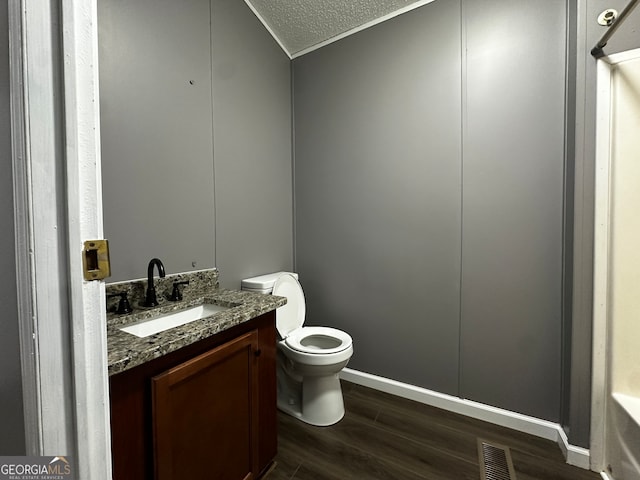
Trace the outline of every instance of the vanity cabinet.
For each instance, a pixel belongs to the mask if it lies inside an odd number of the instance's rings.
[[[258,334],[254,330],[224,344],[152,378],[152,414],[154,446],[155,476],[156,480],[170,480],[180,478],[216,478],[234,480],[251,479],[257,470],[257,374]]]
[[[205,478],[227,480],[243,480],[256,479],[271,465],[277,449],[275,365],[275,339],[274,314],[271,312],[171,353],[110,377],[113,467],[115,480],[136,479],[177,480],[192,478]]]

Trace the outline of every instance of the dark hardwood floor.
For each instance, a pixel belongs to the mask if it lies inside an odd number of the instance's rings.
[[[598,474],[567,465],[558,446],[553,442],[462,416],[347,382],[342,383],[347,414],[342,421],[332,427],[312,427],[279,412],[279,444],[275,468],[266,476],[266,480],[342,480],[347,479],[370,480],[384,479],[393,480],[479,480],[480,476],[477,445],[478,438],[509,447],[518,480],[597,480],[601,478]]]

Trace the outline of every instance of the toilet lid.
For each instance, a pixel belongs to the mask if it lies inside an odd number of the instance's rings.
[[[293,331],[299,328],[304,324],[306,307],[303,290],[299,283],[294,276],[288,273],[284,273],[275,280],[272,294],[278,296],[282,296],[287,298],[287,304],[281,307],[276,310],[276,327],[281,338],[285,338]]]

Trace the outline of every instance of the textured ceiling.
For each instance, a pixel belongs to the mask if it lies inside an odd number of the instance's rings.
[[[289,55],[293,57],[313,47],[335,38],[377,20],[429,2],[424,0],[419,1],[413,0],[244,0],[256,13]]]

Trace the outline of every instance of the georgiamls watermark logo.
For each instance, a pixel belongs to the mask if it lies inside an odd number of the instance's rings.
[[[74,480],[73,471],[72,467],[66,456],[44,456],[40,457],[36,456],[12,456],[6,457],[0,456],[0,480]]]

